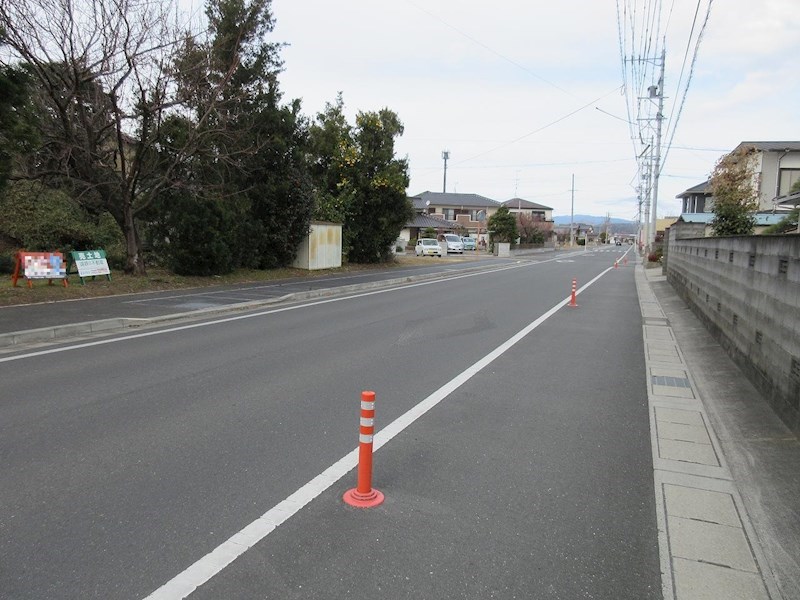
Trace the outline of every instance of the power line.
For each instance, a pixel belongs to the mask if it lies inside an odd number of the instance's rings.
[[[669,141],[666,148],[664,158],[664,163],[669,153],[685,102],[691,82],[701,41],[710,17],[711,8],[713,0],[709,0],[705,17],[697,38],[689,73],[684,91],[675,120],[675,123],[670,134]],[[662,170],[664,164],[662,162]],[[668,127],[669,130],[669,122]]]
[[[506,61],[537,79],[574,98],[578,98],[574,94],[552,82],[542,77],[521,64],[497,51],[491,47],[465,32],[423,7],[410,0],[405,0],[410,4],[420,11],[426,14],[462,36],[488,51],[498,57]]]
[[[603,99],[622,88],[617,87],[609,92],[574,110],[539,128],[510,141],[458,162],[456,165],[460,165],[513,144],[542,131],[570,117]]]

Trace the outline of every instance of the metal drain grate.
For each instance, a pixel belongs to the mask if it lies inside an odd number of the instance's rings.
[[[667,376],[652,376],[652,384],[656,385],[683,388],[691,388],[688,378],[682,378]]]

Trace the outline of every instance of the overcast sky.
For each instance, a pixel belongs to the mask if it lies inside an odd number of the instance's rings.
[[[388,107],[398,114],[406,129],[396,145],[397,153],[410,159],[410,194],[443,190],[442,150],[449,150],[447,192],[477,193],[501,201],[519,196],[554,208],[556,214],[570,214],[571,176],[575,176],[574,213],[635,219],[637,212],[635,151],[627,121],[617,11],[640,15],[661,4],[661,21],[653,26],[666,41],[664,166],[660,180],[658,216],[676,215],[681,208],[674,195],[705,180],[718,158],[744,140],[800,140],[800,68],[800,7],[797,0],[717,0],[713,2],[680,121],[673,127],[684,88],[677,88],[682,66],[685,81],[709,0],[594,0],[466,2],[462,0],[272,0],[276,23],[274,40],[290,44],[282,52],[286,67],[279,80],[285,99],[302,98],[303,113],[312,117],[342,91],[347,115]],[[627,24],[626,38],[645,39],[644,29]],[[667,152],[671,129],[676,129]]]

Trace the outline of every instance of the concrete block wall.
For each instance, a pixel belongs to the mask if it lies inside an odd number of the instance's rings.
[[[800,235],[680,239],[676,232],[670,232],[666,278],[706,325],[793,432],[800,435]]]

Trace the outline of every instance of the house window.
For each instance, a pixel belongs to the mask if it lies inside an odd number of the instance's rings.
[[[444,218],[451,221],[455,220],[455,209],[453,208],[444,208],[443,211]]]
[[[693,195],[683,199],[683,213],[701,213],[705,212],[705,204],[706,199],[704,195]]]
[[[800,178],[800,169],[780,169],[779,178],[779,196],[784,196],[789,194],[792,187]]]

